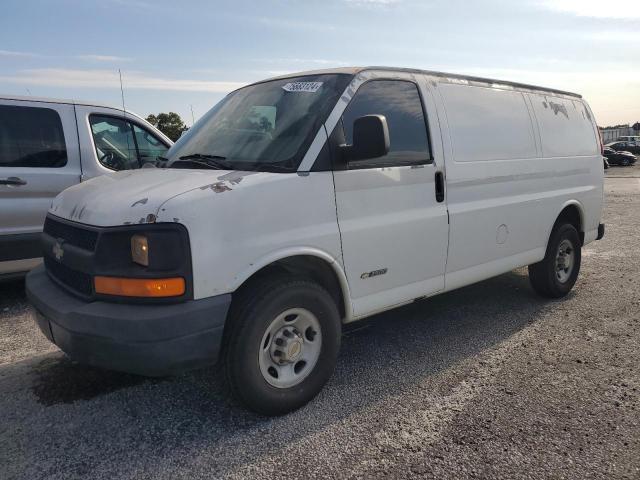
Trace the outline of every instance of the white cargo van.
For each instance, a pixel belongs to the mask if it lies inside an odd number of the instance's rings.
[[[115,171],[138,168],[164,154],[173,142],[158,130],[137,115],[113,107],[78,101],[0,95],[0,279],[20,275],[41,262],[40,235],[47,212],[53,198],[64,189],[87,179]]]
[[[44,230],[45,265],[29,273],[26,286],[42,332],[70,356],[89,364],[148,375],[162,375],[222,360],[233,391],[249,408],[265,414],[280,414],[299,407],[315,396],[331,375],[339,349],[342,324],[528,265],[532,287],[546,298],[566,296],[578,278],[582,246],[602,237],[603,163],[596,124],[588,105],[576,94],[507,82],[425,71],[373,67],[340,69],[294,74],[249,85],[226,96],[168,151],[169,168],[132,171],[104,176],[66,190],[53,201]]]

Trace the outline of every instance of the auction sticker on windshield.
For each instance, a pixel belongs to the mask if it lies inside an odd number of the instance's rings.
[[[307,92],[314,93],[322,86],[323,82],[291,82],[281,86],[285,91],[292,92]]]

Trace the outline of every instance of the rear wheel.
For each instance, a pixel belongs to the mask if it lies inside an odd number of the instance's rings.
[[[528,267],[530,282],[534,290],[542,296],[550,298],[559,298],[567,295],[574,285],[578,277],[581,261],[581,245],[579,236],[575,227],[570,224],[562,224],[556,226],[553,231],[548,245],[545,257],[542,261]]]
[[[330,294],[320,286],[309,280],[278,276],[264,279],[243,291],[234,301],[231,313],[225,358],[225,369],[228,382],[235,396],[248,408],[264,415],[280,415],[299,408],[317,395],[331,375],[335,366],[340,345],[341,325],[338,309]]]

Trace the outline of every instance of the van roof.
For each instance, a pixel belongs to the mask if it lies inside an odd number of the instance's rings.
[[[77,105],[90,106],[113,109],[122,112],[122,108],[98,102],[68,99],[50,98],[46,97],[24,96],[5,94],[0,93],[0,100],[8,100],[23,101],[36,102],[49,103],[64,104]],[[140,117],[140,116],[129,110],[124,110],[125,112]]]
[[[347,67],[307,71],[288,74],[270,78],[267,80],[281,79],[305,75],[324,74],[349,74],[354,75],[360,72],[368,70],[403,72],[421,74],[437,77],[471,81],[512,87],[558,94],[570,96],[578,98],[582,98],[581,94],[556,89],[509,81],[466,75],[419,69],[378,66],[377,66],[369,66],[365,67]],[[254,83],[263,83],[261,81]]]

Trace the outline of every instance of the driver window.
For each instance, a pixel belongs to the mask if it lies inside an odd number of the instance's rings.
[[[427,127],[417,86],[412,82],[401,80],[373,80],[361,86],[343,114],[342,121],[346,143],[351,144],[353,140],[353,125],[356,119],[364,115],[377,114],[384,115],[389,129],[390,145],[389,154],[353,168],[363,168],[431,163]]]
[[[139,164],[136,152],[136,147],[131,124],[119,118],[96,115],[91,115],[90,120],[91,128],[98,160],[104,166],[113,170],[125,170],[139,168]]]

